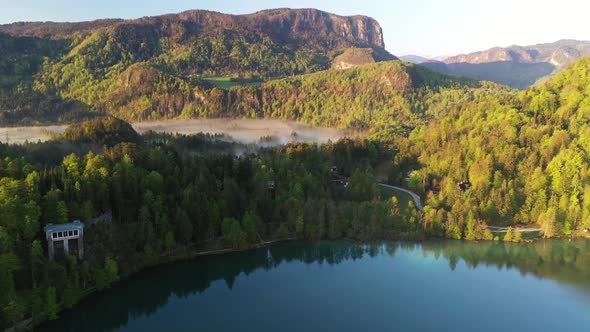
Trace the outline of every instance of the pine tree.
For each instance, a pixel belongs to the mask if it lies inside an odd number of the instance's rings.
[[[253,211],[249,211],[244,215],[243,220],[243,225],[244,231],[246,234],[247,242],[250,243],[256,243],[258,239],[258,235],[257,230],[258,219],[256,215]]]
[[[50,287],[47,289],[46,300],[46,310],[47,318],[50,320],[55,320],[58,318],[57,307],[56,290],[54,287]]]
[[[473,216],[471,213],[468,217],[465,233],[465,239],[468,240],[476,240],[477,238],[475,230],[475,226]]]
[[[509,227],[504,237],[503,241],[508,242],[514,241],[513,240],[513,232],[512,227]]]
[[[168,231],[166,234],[164,241],[164,246],[167,251],[173,250],[176,245],[176,242],[174,237],[174,233],[172,231]]]
[[[304,218],[303,216],[298,216],[295,222],[296,230],[298,237],[303,237],[305,227]]]
[[[63,224],[68,222],[68,209],[66,204],[64,201],[60,201],[57,203],[56,214],[56,219],[58,220],[54,221],[58,224]]]
[[[115,281],[118,279],[118,265],[116,261],[112,258],[108,256],[105,260],[105,264],[104,268],[106,277],[107,278],[107,282],[109,286]]]
[[[232,247],[237,249],[244,248],[247,244],[246,233],[243,231],[239,221],[233,218],[226,218],[223,224],[225,240],[226,244]]]
[[[542,226],[545,238],[551,238],[557,234],[557,229],[556,212],[555,208],[551,207],[545,212],[540,215],[538,223]]]
[[[521,242],[522,240],[522,232],[518,230],[517,229],[514,233],[513,240],[513,242]]]
[[[43,290],[41,288],[33,290],[31,297],[30,303],[31,309],[31,316],[33,319],[37,319],[37,316],[38,318],[41,313],[42,315],[45,305],[43,297]]]
[[[44,267],[46,261],[44,253],[39,240],[34,240],[31,246],[30,260],[31,270],[31,277],[33,285],[33,288],[36,288],[41,278],[42,271]]]

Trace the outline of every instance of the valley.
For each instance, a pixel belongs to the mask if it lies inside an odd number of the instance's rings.
[[[211,134],[222,134],[224,139],[244,144],[252,144],[275,145],[300,142],[309,142],[324,143],[330,140],[335,141],[347,137],[364,136],[359,132],[346,131],[329,128],[312,127],[289,121],[257,119],[193,119],[191,120],[178,120],[156,121],[132,123],[133,128],[140,134],[150,131],[158,133],[177,133],[187,135],[200,133]],[[57,125],[53,126],[37,126],[0,128],[0,143],[21,144],[27,142],[47,141],[57,134],[63,134],[68,125]]]

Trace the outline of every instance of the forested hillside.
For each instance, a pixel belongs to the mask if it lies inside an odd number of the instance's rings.
[[[373,134],[381,135],[381,139],[392,139],[397,135],[405,133],[428,120],[427,108],[434,112],[445,112],[447,106],[466,110],[484,101],[483,95],[496,99],[510,98],[515,94],[511,90],[491,83],[448,77],[421,67],[398,61],[388,61],[342,70],[330,70],[267,82],[259,85],[238,86],[226,90],[218,88],[194,88],[169,76],[164,79],[151,69],[138,65],[130,68],[125,77],[98,108],[124,119],[135,120],[170,118],[180,118],[185,119],[199,117],[213,118],[224,117],[273,118],[298,121],[317,126],[326,126],[369,131]]]
[[[120,97],[127,90],[155,90],[136,98],[127,97],[124,103],[140,118],[150,116],[177,116],[194,102],[193,90],[199,87],[207,87],[207,77],[226,77],[238,80],[261,81],[269,79],[319,71],[330,68],[333,58],[350,48],[367,48],[378,54],[378,60],[396,59],[384,49],[381,28],[375,20],[362,16],[344,17],[311,9],[292,10],[279,9],[238,16],[205,11],[190,11],[177,14],[129,20],[106,20],[76,23],[18,23],[0,26],[0,109],[4,123],[21,123],[67,121],[73,118],[67,114],[73,112],[111,112],[111,95],[116,94]],[[132,78],[148,79],[146,83]],[[158,98],[166,99],[159,103]]]
[[[414,166],[410,184],[429,198],[425,219],[436,234],[459,238],[466,237],[480,220],[489,224],[539,223],[545,230],[545,235],[570,234],[590,227],[589,180],[587,176],[586,111],[588,107],[588,78],[589,58],[583,58],[546,84],[520,93],[494,84],[447,77],[410,64],[394,61],[365,65],[345,70],[330,70],[271,81],[260,85],[235,87],[227,90],[200,86],[196,88],[172,75],[165,74],[146,63],[131,65],[105,98],[97,96],[97,107],[126,119],[189,117],[261,117],[291,119],[313,124],[366,130],[370,138],[393,145],[400,150],[395,163]],[[472,186],[466,191],[457,187],[458,182],[469,182]],[[84,95],[88,96],[89,89],[82,89]]]
[[[459,107],[467,106],[468,102],[474,100],[473,95],[507,93],[508,89],[492,84],[463,79],[458,79],[438,74],[417,66],[397,61],[389,61],[343,70],[330,70],[273,81],[257,86],[241,86],[232,88],[226,91],[220,89],[202,90],[198,92],[199,99],[181,113],[181,118],[202,117],[223,117],[274,118],[295,120],[314,125],[367,130],[378,127],[404,127],[411,128],[422,121],[426,109],[445,103],[450,103]],[[129,109],[123,106],[127,98],[123,98],[112,107],[120,111],[114,113],[123,118],[135,118],[135,113],[126,113]]]
[[[126,122],[113,118],[105,118],[73,126],[54,141],[18,146],[0,145],[0,277],[0,326],[5,327],[24,318],[55,319],[59,309],[74,306],[86,291],[105,288],[119,278],[144,267],[199,250],[248,247],[266,240],[290,238],[309,239],[414,239],[422,236],[418,213],[412,203],[404,204],[381,194],[371,170],[378,164],[392,158],[391,150],[377,142],[345,140],[324,145],[300,144],[262,150],[256,155],[234,157],[230,149],[223,153],[211,153],[227,146],[207,136],[157,135],[152,133],[140,138]],[[85,223],[85,259],[79,262],[73,255],[51,262],[46,258],[43,228],[47,223],[61,224],[77,219]],[[338,177],[330,170],[337,165]],[[345,176],[348,186],[340,181]]]
[[[539,224],[544,230],[545,236],[570,235],[590,228],[590,140],[590,125],[590,58],[583,58],[546,84],[527,90],[513,99],[490,99],[480,107],[473,107],[466,111],[459,111],[449,108],[449,112],[437,116],[427,124],[415,129],[402,145],[408,148],[403,150],[421,165],[413,174],[409,184],[428,196],[428,206],[425,212],[425,224],[447,236],[457,238],[472,236],[473,225],[481,221],[491,224]],[[472,187],[463,193],[456,184],[462,181],[469,181]],[[435,189],[441,191],[437,196],[431,192]]]
[[[226,89],[217,87],[197,79],[188,81],[172,74],[164,73],[148,63],[133,64],[115,77],[98,81],[86,81],[74,90],[72,82],[66,83],[68,91],[62,90],[51,83],[46,86],[43,82],[53,80],[44,74],[33,84],[40,90],[36,93],[44,102],[43,107],[31,106],[1,113],[5,123],[25,123],[33,118],[38,121],[55,119],[65,121],[77,117],[85,118],[92,115],[111,114],[130,121],[180,118],[184,119],[201,117],[212,118],[222,117],[275,118],[301,121],[308,124],[365,130],[377,127],[401,127],[412,128],[423,120],[425,110],[449,103],[455,107],[466,107],[481,95],[510,96],[510,90],[494,84],[445,76],[421,67],[398,61],[389,61],[359,66],[344,70],[333,69],[305,75],[300,75],[253,85],[241,85]],[[11,95],[6,101],[20,101],[15,95]],[[76,70],[76,83],[83,71]],[[66,76],[58,75],[59,79],[63,82]],[[54,101],[66,106],[56,107]],[[54,96],[59,91],[60,96]]]

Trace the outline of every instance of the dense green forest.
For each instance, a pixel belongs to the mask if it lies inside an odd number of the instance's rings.
[[[381,30],[377,22],[367,17],[343,17],[311,9],[294,10],[283,9],[236,16],[206,11],[191,11],[178,14],[144,18],[135,20],[105,20],[75,23],[29,23],[0,25],[0,123],[8,125],[57,122],[69,122],[114,112],[129,119],[171,118],[186,113],[191,115],[211,98],[213,104],[224,91],[211,86],[209,77],[232,78],[238,82],[260,81],[320,71],[330,68],[333,59],[350,48],[366,48],[372,51],[376,60],[391,60],[396,58],[384,50]]]
[[[19,92],[14,89],[5,89],[0,122],[11,125],[50,122],[64,122],[107,114],[133,121],[177,118],[256,117],[269,117],[295,120],[314,125],[331,126],[364,130],[378,127],[384,130],[399,131],[401,127],[411,128],[424,121],[424,111],[429,108],[439,107],[449,103],[456,105],[477,101],[481,95],[510,95],[509,89],[490,83],[482,83],[472,80],[453,78],[432,72],[424,68],[397,61],[382,62],[345,70],[327,70],[316,73],[275,80],[260,84],[246,84],[224,89],[211,84],[212,80],[183,76],[146,61],[131,63],[127,65],[110,67],[105,71],[85,68],[87,63],[95,65],[96,59],[55,64],[47,63]]]
[[[348,47],[364,46],[342,39],[310,40],[308,47],[288,37],[241,29],[215,28],[199,34],[177,20],[103,23],[71,31],[66,24],[50,38],[33,34],[19,36],[0,33],[0,124],[9,125],[94,119],[73,126],[49,142],[0,147],[0,328],[28,317],[54,319],[61,308],[71,308],[86,292],[107,287],[113,282],[144,267],[204,249],[245,248],[272,239],[413,239],[436,237],[473,240],[494,238],[486,225],[539,225],[545,237],[583,235],[590,227],[590,58],[583,58],[545,84],[521,92],[492,83],[450,77],[400,61],[381,62],[343,70],[328,70],[331,59]],[[199,117],[273,118],[295,120],[313,125],[355,129],[367,135],[365,140],[344,140],[321,145],[301,144],[265,149],[238,157],[232,154],[235,145],[207,135],[137,134],[125,120],[140,120]],[[63,223],[79,218],[87,224],[85,260],[68,256],[54,262],[46,260],[43,226],[48,223]],[[381,194],[374,171],[384,165],[391,183],[407,186],[426,199],[423,213]],[[215,86],[207,76],[235,76],[238,82],[261,78],[266,82],[222,88]]]
[[[511,99],[506,100],[489,98],[479,107],[471,107],[466,111],[449,107],[447,114],[440,114],[427,124],[416,128],[399,146],[407,147],[401,152],[420,164],[412,174],[409,185],[428,197],[425,213],[425,224],[444,224],[446,236],[460,239],[465,229],[470,229],[472,224],[482,221],[488,224],[538,224],[543,228],[545,236],[580,234],[590,227],[589,127],[590,95],[590,58],[584,58],[546,84],[526,91]],[[469,181],[473,186],[465,192],[457,191],[457,182]],[[432,193],[433,188],[441,191],[437,196]]]
[[[28,316],[54,318],[59,309],[74,305],[85,291],[104,288],[121,276],[195,248],[224,247],[243,248],[266,239],[289,238],[312,239],[388,239],[432,237],[463,239],[493,239],[486,225],[539,224],[545,237],[579,235],[590,227],[590,195],[588,125],[590,59],[584,58],[544,85],[520,93],[492,84],[448,78],[401,62],[375,64],[343,71],[329,71],[267,83],[261,86],[232,88],[225,96],[241,96],[237,101],[252,93],[273,91],[284,103],[263,103],[258,116],[303,119],[308,122],[366,129],[370,140],[360,141],[347,140],[320,146],[301,144],[261,150],[255,155],[235,157],[229,152],[233,146],[202,135],[189,136],[149,133],[141,138],[126,122],[110,117],[75,125],[51,142],[17,146],[2,145],[0,169],[0,270],[2,319],[5,326]],[[42,228],[47,222],[62,223],[79,218],[88,224],[87,257],[81,263],[71,256],[57,262],[46,261]],[[405,174],[411,171],[407,185],[427,199],[423,215],[411,205],[402,207],[396,199],[384,199],[376,185],[373,169],[385,161],[388,166],[390,182],[402,183]],[[351,180],[345,188],[330,170],[334,165]],[[249,106],[237,103],[230,108],[243,115]],[[464,181],[472,186],[463,190],[456,184]],[[370,112],[376,105],[383,110]]]
[[[234,156],[231,152],[232,145],[217,143],[215,137],[202,135],[188,136],[149,133],[140,138],[126,122],[113,118],[105,118],[70,127],[60,138],[44,143],[17,145],[0,145],[0,287],[1,326],[5,327],[26,317],[55,319],[59,309],[72,307],[89,290],[105,288],[118,279],[142,268],[197,249],[244,248],[265,240],[290,238],[307,239],[415,239],[423,236],[418,212],[412,204],[401,206],[396,198],[382,197],[372,170],[378,163],[392,158],[392,151],[379,143],[360,140],[346,140],[322,145],[300,144],[261,150],[255,155]],[[85,259],[79,262],[73,255],[51,262],[46,258],[43,226],[49,223],[63,223],[81,219],[85,224]],[[336,178],[332,166],[337,166],[339,176],[349,177],[347,187]],[[219,153],[204,152],[203,146],[215,148]]]
[[[365,129],[370,139],[388,144],[398,150],[392,164],[406,172],[412,171],[408,185],[428,200],[424,218],[427,232],[441,236],[472,239],[484,237],[482,225],[536,224],[544,230],[544,236],[580,235],[590,228],[590,182],[588,175],[588,127],[590,58],[583,58],[545,84],[520,93],[491,83],[453,79],[401,62],[378,63],[341,71],[328,71],[266,83],[259,87],[241,87],[230,90],[231,106],[227,109],[235,115],[295,119],[313,124]],[[457,187],[459,182],[468,182],[471,186],[466,191]]]

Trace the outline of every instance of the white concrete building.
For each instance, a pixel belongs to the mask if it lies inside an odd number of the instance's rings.
[[[84,224],[77,220],[73,222],[65,224],[47,224],[44,228],[48,245],[48,254],[50,259],[53,260],[57,249],[59,252],[62,248],[64,253],[70,253],[71,249],[77,255],[79,259],[82,259],[84,251],[83,246],[83,242]]]

